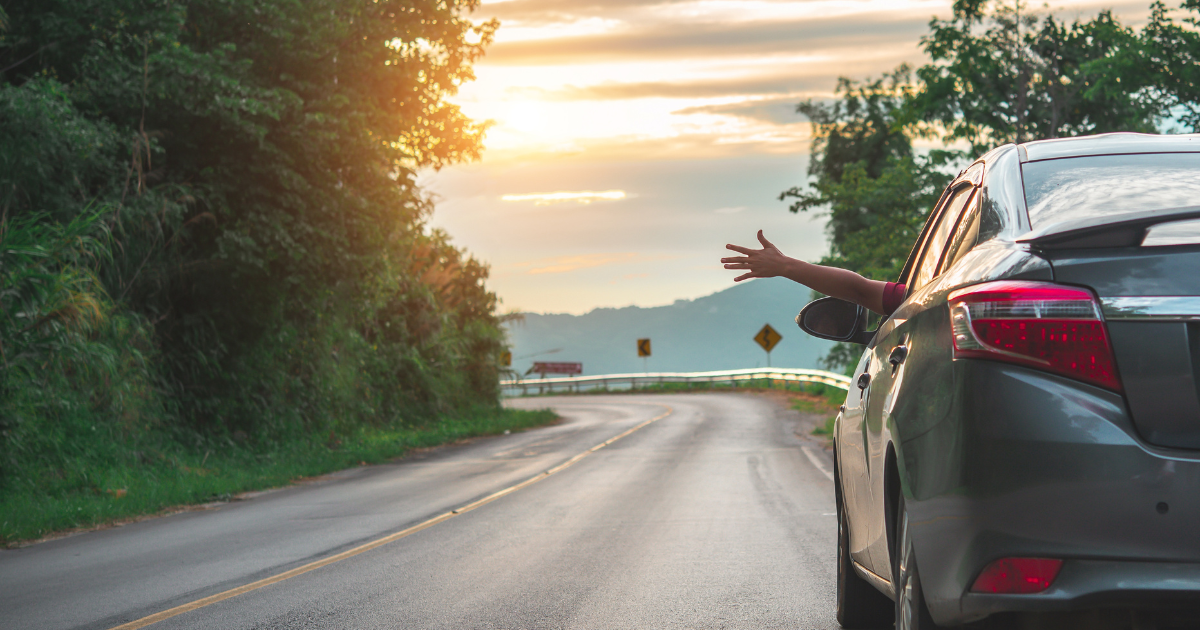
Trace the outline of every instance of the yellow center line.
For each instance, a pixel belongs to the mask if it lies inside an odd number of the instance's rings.
[[[564,470],[591,454],[633,433],[638,430],[671,414],[674,409],[666,407],[667,411],[635,426],[593,447],[542,473],[463,506],[429,519],[421,523],[335,555],[297,567],[274,576],[253,582],[117,626],[110,630],[134,630],[256,590],[350,558],[398,540],[480,507]]]

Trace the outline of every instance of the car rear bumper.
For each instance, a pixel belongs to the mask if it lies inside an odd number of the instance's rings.
[[[962,598],[962,619],[976,619],[999,612],[1057,612],[1091,608],[1126,608],[1200,606],[1200,563],[1145,562],[1112,560],[1076,560],[1067,560],[1051,589],[1036,595],[1004,595],[969,593]]]
[[[929,431],[906,441],[899,426],[899,457],[915,549],[930,612],[941,623],[964,623],[996,612],[1069,610],[1113,604],[1132,607],[1164,597],[1186,602],[1200,591],[1200,452],[1149,447],[1139,438],[1120,395],[1074,381],[1023,368],[986,361],[970,360],[955,362],[956,397],[949,416]],[[1044,557],[1065,559],[1063,571],[1048,591],[1031,595],[987,595],[968,592],[983,566],[1001,557]]]

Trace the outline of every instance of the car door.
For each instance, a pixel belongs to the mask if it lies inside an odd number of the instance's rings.
[[[854,373],[852,382],[862,384],[862,387],[851,386],[836,426],[837,433],[835,437],[838,455],[838,475],[842,490],[843,507],[853,516],[848,519],[849,531],[849,548],[852,559],[864,566],[870,566],[866,518],[856,518],[852,515],[869,513],[870,498],[862,436],[863,412],[869,387],[872,353],[868,348],[862,355]]]
[[[871,392],[864,408],[862,437],[869,508],[866,530],[868,554],[873,572],[883,576],[891,576],[890,534],[886,480],[886,456],[897,398],[906,378],[912,379],[941,378],[941,372],[932,374],[912,369],[908,359],[913,354],[920,356],[924,364],[928,358],[928,333],[923,330],[937,328],[938,303],[927,301],[928,289],[941,272],[948,251],[956,241],[962,242],[958,225],[977,201],[976,191],[970,180],[964,178],[955,183],[942,209],[929,230],[919,258],[910,275],[906,300],[879,329],[872,352]]]

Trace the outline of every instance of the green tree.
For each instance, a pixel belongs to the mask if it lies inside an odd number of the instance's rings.
[[[780,194],[780,200],[795,199],[789,208],[792,212],[818,211],[827,213],[830,253],[819,263],[851,269],[873,279],[896,280],[930,208],[950,178],[946,166],[962,156],[958,153],[940,150],[919,154],[912,149],[913,127],[905,124],[906,106],[914,94],[908,67],[902,66],[885,77],[860,83],[842,77],[835,91],[836,101],[827,104],[809,100],[796,107],[813,122],[813,138],[809,167],[810,185],[792,188]]]
[[[871,279],[890,281],[896,280],[923,225],[926,215],[951,177],[950,165],[962,156],[957,152],[938,150],[919,154],[912,148],[913,126],[906,123],[906,106],[913,96],[911,74],[906,65],[881,78],[860,83],[841,77],[832,104],[808,100],[796,107],[813,122],[813,139],[808,172],[811,181],[807,187],[794,187],[780,194],[780,200],[795,199],[789,208],[792,212],[823,211],[828,217],[829,252],[818,264],[852,269]],[[856,361],[859,350],[848,344],[837,344],[822,361],[828,368],[840,370]]]
[[[1183,16],[1177,20],[1161,1],[1152,3],[1150,20],[1137,36],[1136,45],[1127,45],[1091,65],[1097,80],[1092,89],[1096,93],[1117,94],[1132,92],[1159,105],[1168,125],[1180,131],[1194,132],[1200,128],[1200,22],[1196,15],[1200,10],[1200,1],[1186,0],[1180,6]]]
[[[1088,21],[1061,22],[1051,14],[1032,14],[1021,0],[1011,4],[986,0],[956,0],[950,20],[931,19],[930,33],[921,39],[922,47],[933,61],[915,71],[919,80],[908,108],[912,119],[935,126],[925,131],[947,143],[966,140],[976,155],[1004,143],[1118,131],[1153,132],[1164,107],[1154,94],[1129,82],[1137,71],[1114,74],[1112,60],[1140,47],[1137,32],[1120,24],[1107,9]]]
[[[1031,13],[1020,0],[1012,4],[982,0],[956,0],[951,19],[930,21],[930,33],[920,41],[931,62],[912,72],[904,65],[883,78],[859,84],[840,78],[832,105],[806,101],[797,108],[812,121],[814,136],[809,167],[810,184],[786,190],[780,199],[794,198],[790,211],[827,211],[830,252],[820,263],[852,269],[874,279],[895,280],[928,214],[957,165],[1002,143],[1115,131],[1151,131],[1170,110],[1193,130],[1200,121],[1197,64],[1200,48],[1194,16],[1176,23],[1161,4],[1154,5],[1151,22],[1140,33],[1121,25],[1108,10],[1089,20],[1064,23],[1052,15]],[[914,137],[949,146],[966,141],[969,152],[936,150],[920,153],[911,148]],[[852,350],[840,346],[826,360],[838,368],[854,358]],[[1200,0],[1185,0],[1184,9],[1200,10]]]
[[[274,432],[336,430],[340,423],[426,421],[465,405],[496,403],[496,357],[502,345],[494,295],[486,289],[487,267],[426,226],[432,207],[415,182],[415,169],[477,158],[486,126],[472,121],[445,99],[473,77],[471,66],[491,41],[497,23],[470,20],[478,0],[13,0],[5,3],[0,34],[0,209],[7,218],[68,225],[91,207],[108,209],[98,220],[111,241],[110,257],[91,270],[113,306],[151,324],[163,368],[158,386],[187,425],[213,431]]]

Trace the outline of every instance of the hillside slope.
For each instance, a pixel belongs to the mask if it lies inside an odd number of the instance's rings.
[[[525,321],[506,324],[514,354],[513,369],[522,373],[536,361],[582,362],[585,375],[650,371],[700,371],[759,367],[767,364],[766,354],[752,339],[767,322],[784,337],[770,355],[772,367],[815,368],[832,344],[803,334],[793,322],[797,312],[809,301],[810,291],[787,280],[775,278],[749,281],[708,296],[659,307],[599,308],[583,315],[553,314],[525,314]],[[644,363],[636,354],[636,338],[651,338],[653,355]]]

